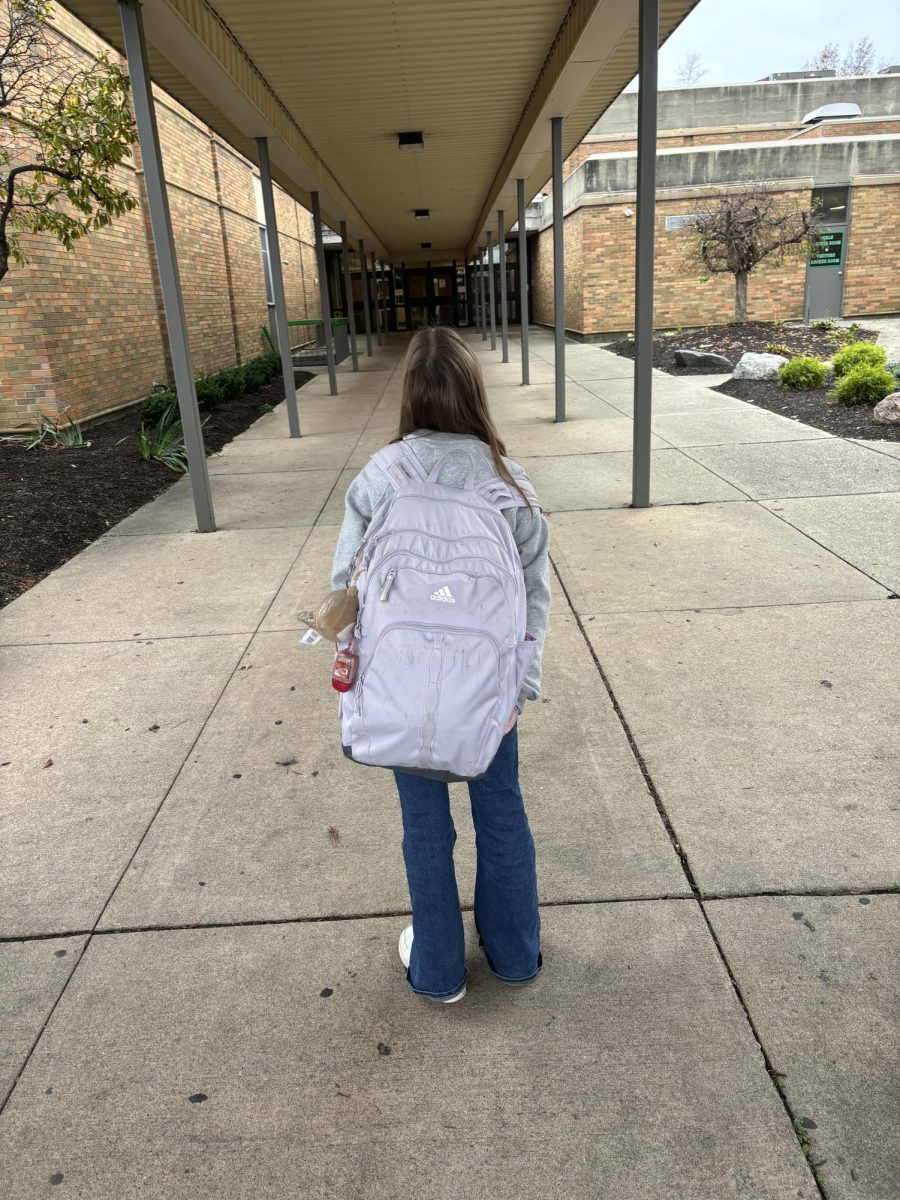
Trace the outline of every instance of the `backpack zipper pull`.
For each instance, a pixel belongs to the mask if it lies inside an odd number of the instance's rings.
[[[386,576],[379,595],[380,601],[385,601],[387,600],[397,572],[396,570],[391,570]]]

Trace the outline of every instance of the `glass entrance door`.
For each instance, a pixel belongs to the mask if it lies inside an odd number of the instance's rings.
[[[409,328],[414,330],[425,325],[443,324],[456,326],[459,322],[456,272],[453,267],[428,266],[422,267],[407,267],[405,273],[405,290]]]

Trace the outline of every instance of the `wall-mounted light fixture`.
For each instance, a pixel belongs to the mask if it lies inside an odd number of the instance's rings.
[[[424,139],[422,131],[406,131],[397,133],[398,145],[398,149],[402,151],[413,152],[422,152],[424,148]]]

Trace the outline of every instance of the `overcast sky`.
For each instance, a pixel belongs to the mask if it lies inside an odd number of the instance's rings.
[[[828,42],[836,42],[841,48],[867,34],[875,43],[877,60],[886,59],[889,64],[900,64],[900,17],[896,0],[714,0],[702,0],[674,33],[659,53],[660,87],[676,87],[676,69],[689,53],[698,53],[707,72],[699,83],[709,85],[754,81],[774,72],[799,69]]]

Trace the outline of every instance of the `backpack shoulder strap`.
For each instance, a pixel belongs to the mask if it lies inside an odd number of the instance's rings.
[[[374,454],[371,458],[387,476],[395,487],[415,481],[425,481],[428,477],[427,473],[412,450],[402,442],[396,442],[388,445]]]
[[[536,512],[541,510],[540,502],[532,486],[528,480],[520,477],[516,477],[516,482],[521,488],[527,501],[516,487],[512,486],[500,477],[495,476],[476,485],[476,491],[500,510],[519,507],[527,507],[528,502]]]

